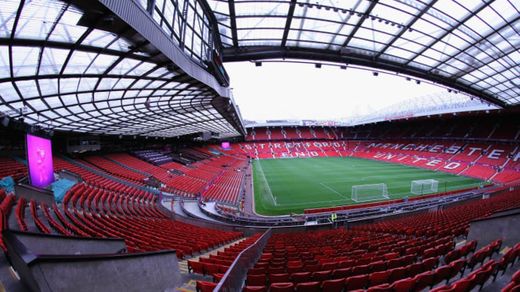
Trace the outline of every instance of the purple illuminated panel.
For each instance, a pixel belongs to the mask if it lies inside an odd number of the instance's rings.
[[[221,148],[226,150],[229,149],[230,149],[230,143],[228,142],[222,142],[221,144]]]
[[[29,168],[29,172],[31,185],[36,187],[45,188],[54,181],[53,166],[52,153],[51,140],[27,134],[26,140],[27,142],[27,157]]]

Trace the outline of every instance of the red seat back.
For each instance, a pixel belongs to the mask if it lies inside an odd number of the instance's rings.
[[[322,282],[321,287],[322,288],[322,292],[339,292],[343,291],[344,285],[344,279],[334,279],[330,280],[326,280]]]
[[[291,282],[286,282],[284,283],[275,283],[271,284],[270,288],[270,292],[293,292],[294,290],[294,284]]]

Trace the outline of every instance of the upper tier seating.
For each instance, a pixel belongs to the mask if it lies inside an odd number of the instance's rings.
[[[26,166],[19,162],[11,158],[7,157],[0,157],[0,179],[5,177],[8,176],[12,176],[15,181],[27,175],[27,170]]]
[[[518,122],[518,110],[496,112],[477,112],[459,113],[455,115],[448,114],[440,116],[416,118],[411,120],[405,119],[360,125],[346,128],[342,127],[314,126],[306,127],[300,126],[296,128],[296,134],[300,134],[295,137],[293,127],[283,127],[285,135],[283,135],[280,127],[263,127],[249,128],[246,137],[246,141],[273,141],[307,139],[319,139],[323,140],[334,139],[353,139],[357,140],[372,139],[380,140],[387,139],[442,139],[503,142],[517,142],[520,137],[520,126]]]
[[[134,151],[133,154],[134,154],[141,159],[149,162],[156,165],[161,165],[167,163],[174,161],[173,160],[172,156],[166,151],[148,150],[140,150],[138,151]]]
[[[160,182],[162,191],[188,197],[195,197],[199,195],[205,200],[212,200],[235,204],[239,201],[245,174],[245,168],[248,163],[243,154],[237,155],[220,155],[216,156],[207,149],[202,148],[194,152],[201,156],[210,157],[187,166],[172,162],[157,166],[125,153],[111,154],[104,156],[89,156],[80,161],[101,171],[139,186],[144,186],[147,178],[152,175]],[[86,177],[89,183],[95,184],[94,179],[104,181],[109,180],[90,172],[61,158],[56,158],[55,165],[56,170],[65,169]],[[109,185],[122,185],[111,180]]]
[[[335,128],[329,127],[261,127],[257,128],[250,128],[246,136],[246,141],[272,141],[295,140],[303,139],[304,140],[314,139],[321,140],[334,140],[342,137],[342,133]]]
[[[101,169],[113,175],[124,179],[140,185],[144,185],[144,179],[147,177],[141,173],[136,172],[128,169],[118,164],[99,156],[91,156],[84,158],[84,160],[100,169]]]

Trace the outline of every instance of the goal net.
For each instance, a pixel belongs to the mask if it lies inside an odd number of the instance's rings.
[[[351,199],[356,202],[363,202],[380,200],[389,199],[388,191],[386,183],[380,183],[378,184],[354,185],[352,187]]]
[[[411,182],[411,193],[417,195],[430,194],[438,192],[438,181],[433,179],[425,179],[423,180],[415,180]]]

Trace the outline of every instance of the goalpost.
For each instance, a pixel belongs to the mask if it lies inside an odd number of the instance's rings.
[[[388,191],[386,183],[378,183],[380,184],[352,185],[351,199],[356,202],[363,202],[380,200],[389,199]]]
[[[430,194],[439,192],[438,191],[438,181],[434,179],[425,179],[421,180],[417,180],[411,181],[411,193],[417,195]]]

